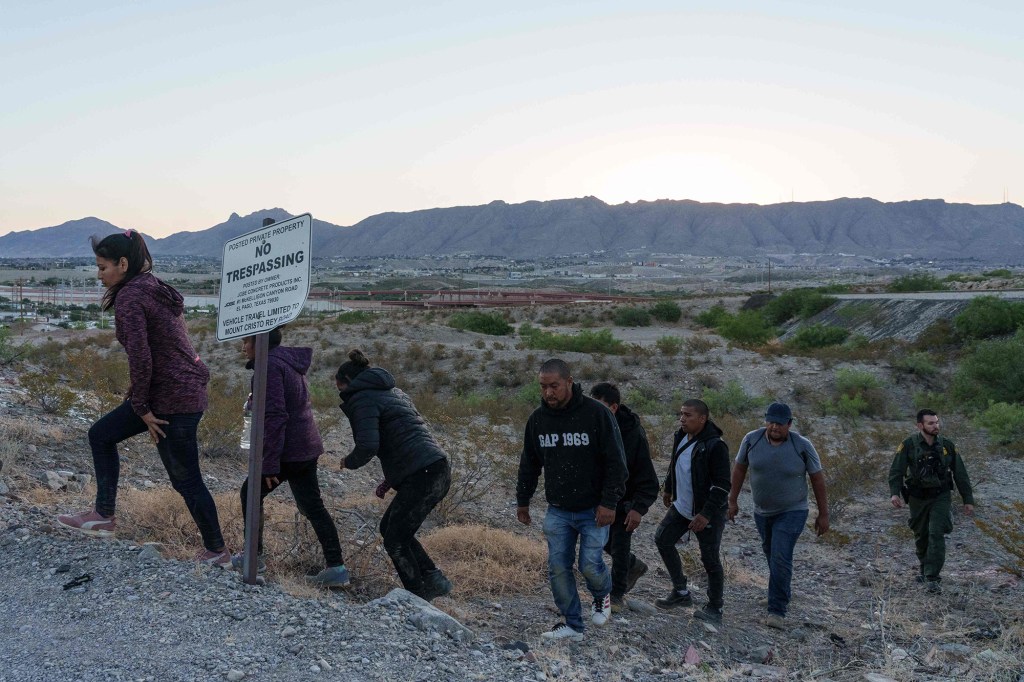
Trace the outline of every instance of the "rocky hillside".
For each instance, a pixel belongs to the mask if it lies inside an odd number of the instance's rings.
[[[610,205],[593,197],[508,204],[499,200],[483,206],[439,208],[403,213],[382,213],[345,228],[315,219],[313,241],[317,256],[433,255],[467,253],[526,259],[577,253],[602,253],[617,259],[634,252],[638,258],[655,253],[683,253],[709,256],[783,254],[848,254],[884,258],[908,255],[921,258],[972,259],[982,263],[1015,265],[1024,262],[1024,208],[1014,204],[981,206],[932,200],[885,203],[867,198],[769,205],[719,204],[668,200]],[[160,255],[219,255],[226,240],[259,227],[264,216],[280,220],[291,215],[278,207],[243,216],[234,214],[225,222],[202,230],[178,233],[152,242],[153,253]],[[0,252],[5,256],[90,255],[79,232],[83,220],[66,225],[0,236]]]

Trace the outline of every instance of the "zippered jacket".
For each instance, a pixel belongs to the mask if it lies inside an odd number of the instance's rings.
[[[356,376],[340,394],[343,400],[341,408],[350,421],[355,447],[344,461],[346,469],[356,469],[366,464],[375,456],[379,458],[385,478],[390,486],[397,490],[407,476],[447,456],[428,429],[423,417],[419,414],[408,395],[396,387],[394,377],[385,368],[366,368]]]
[[[694,506],[695,514],[699,514],[710,520],[717,513],[721,513],[726,507],[731,484],[731,472],[729,448],[721,438],[723,431],[709,419],[704,428],[695,438],[696,443],[690,452],[691,460],[691,480],[694,497]],[[672,454],[663,490],[671,495],[673,501],[677,499],[676,489],[675,468],[679,455],[679,446],[686,434],[681,428],[674,434]]]
[[[310,368],[313,352],[311,348],[278,346],[269,350],[268,356],[262,475],[271,476],[280,473],[280,462],[299,462],[317,459],[324,451],[322,440],[314,417],[305,376]],[[250,370],[254,363],[250,362],[246,365]]]

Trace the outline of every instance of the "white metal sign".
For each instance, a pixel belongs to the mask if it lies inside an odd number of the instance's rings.
[[[223,254],[217,332],[217,340],[224,341],[269,331],[298,317],[309,293],[311,276],[311,215],[307,213],[282,222],[272,224],[225,242]]]

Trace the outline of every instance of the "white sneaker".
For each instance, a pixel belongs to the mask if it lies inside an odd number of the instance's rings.
[[[591,613],[591,620],[594,625],[599,626],[606,624],[611,613],[611,602],[610,595],[607,595],[599,600],[595,600],[592,606]]]
[[[582,641],[584,637],[584,633],[574,629],[565,623],[558,623],[549,631],[542,633],[541,637],[545,639],[552,640],[568,639],[571,641]]]

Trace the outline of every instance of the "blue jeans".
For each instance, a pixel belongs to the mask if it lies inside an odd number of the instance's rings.
[[[199,468],[197,430],[202,412],[186,414],[156,414],[158,418],[170,422],[160,427],[167,436],[160,439],[156,446],[163,464],[169,476],[173,489],[181,495],[202,536],[204,546],[211,551],[222,551],[224,544],[214,501],[204,482]],[[98,513],[108,517],[114,515],[120,466],[117,443],[148,431],[146,424],[133,410],[130,401],[125,402],[98,420],[90,429],[88,435],[93,457],[97,489],[95,508]]]
[[[762,543],[762,548],[769,565],[768,612],[785,617],[791,597],[792,561],[795,545],[804,528],[808,515],[808,510],[798,510],[767,516],[755,513],[754,518]]]
[[[573,567],[576,556],[577,539],[579,541],[578,566],[595,601],[601,600],[611,592],[611,577],[603,559],[603,549],[608,539],[609,527],[598,527],[596,523],[596,508],[572,512],[549,506],[546,515],[543,528],[548,543],[548,565],[549,579],[555,603],[568,625],[578,631],[583,631],[585,626]]]

